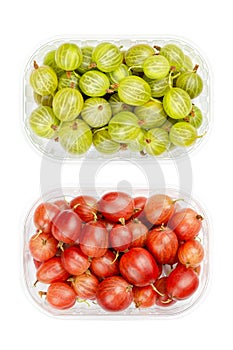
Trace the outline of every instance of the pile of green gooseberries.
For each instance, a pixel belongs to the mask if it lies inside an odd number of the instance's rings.
[[[58,142],[68,154],[80,155],[84,154],[93,146],[100,154],[112,154],[125,149],[145,155],[158,156],[176,147],[191,147],[200,136],[197,129],[203,124],[203,113],[193,100],[201,94],[203,89],[203,80],[198,71],[198,65],[194,65],[189,56],[185,54],[181,48],[171,42],[161,47],[153,46],[146,43],[134,44],[125,50],[112,42],[102,42],[94,46],[79,47],[75,42],[64,42],[55,50],[49,51],[43,58],[41,65],[34,61],[29,80],[37,107],[31,113],[28,120],[31,131],[41,138],[52,139]]]

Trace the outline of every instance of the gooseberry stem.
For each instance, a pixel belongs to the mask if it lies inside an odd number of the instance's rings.
[[[75,279],[74,277],[71,277],[67,279],[67,283],[68,282],[74,283]]]
[[[33,287],[37,287],[36,286],[39,281],[37,280],[36,280],[33,285]]]
[[[179,71],[176,75],[172,76],[172,80],[173,79],[177,78],[180,74],[180,73]]]
[[[112,89],[108,89],[107,88],[106,93],[110,94],[115,92],[117,90]]]
[[[199,236],[195,236],[194,239],[200,242],[201,243],[202,243],[201,238]]]
[[[179,198],[177,199],[172,201],[173,205],[174,204],[179,201],[184,201],[184,199],[183,198]]]
[[[78,204],[74,205],[72,209],[75,209],[81,205],[80,203],[76,203]]]
[[[189,205],[189,207],[193,208],[193,209],[196,213],[196,208],[189,202],[184,199],[182,200]],[[198,220],[202,220],[200,221],[204,220],[204,217],[202,215],[198,214],[197,213],[196,218]]]
[[[66,71],[66,75],[69,80],[71,77],[71,71]]]
[[[122,225],[125,226],[125,218],[120,218],[119,220]]]
[[[166,228],[163,222],[160,227],[160,231],[165,231],[165,227]]]
[[[88,307],[90,307],[90,303],[87,303],[89,302],[85,299],[82,299],[78,298],[76,299],[78,303],[84,303],[88,305]]]
[[[130,285],[126,287],[126,291],[128,292],[132,290],[133,289],[133,285]]]
[[[144,150],[140,151],[140,155],[144,156],[148,155],[143,151]]]
[[[195,138],[201,138],[206,135],[207,131],[206,131],[201,135],[199,135]]]
[[[93,221],[96,222],[97,222],[98,218],[98,217],[95,212],[92,211],[93,217]]]
[[[39,66],[35,60],[33,62],[34,69],[38,69],[39,67]]]
[[[117,260],[119,256],[119,251],[116,251],[115,256],[116,257],[112,260],[111,264],[115,263],[116,259]]]
[[[165,294],[164,294],[159,291],[158,290],[153,284],[152,282],[151,285],[151,286],[154,291],[158,294],[163,297]]]
[[[113,89],[117,89],[119,87],[119,83],[113,83],[115,84],[111,84],[110,87]]]
[[[113,92],[117,91],[118,87],[119,87],[119,83],[113,83],[115,84],[111,84],[109,89],[106,90],[107,93],[115,93]]]
[[[32,238],[32,240],[36,240],[43,231],[42,230],[38,230],[37,235],[36,233],[35,237]]]
[[[171,69],[176,67],[171,67],[171,68],[168,79],[168,84],[171,89],[173,86],[173,80],[179,76],[180,74],[180,73],[179,71],[176,75],[172,76],[173,70],[174,69]]]
[[[164,301],[162,300],[161,299],[161,303],[166,304],[170,303],[172,300],[173,299],[168,299]]]
[[[78,78],[82,77],[77,73],[74,71],[73,70],[73,74]]]
[[[105,130],[108,130],[108,126],[104,126],[106,127],[103,127],[99,129],[97,129],[93,131],[93,135],[97,132]]]
[[[43,291],[39,291],[38,293],[41,298],[43,297],[41,296],[45,296],[47,293]]]
[[[139,68],[140,69],[143,67],[139,65],[134,65],[136,66],[132,66],[128,68],[128,71],[132,71],[131,70],[136,68],[137,70]]]
[[[61,242],[60,240],[57,246],[58,249],[61,249],[62,253],[64,251],[63,244],[62,240]]]
[[[152,46],[158,51],[162,50],[161,49],[161,47],[157,45]]]

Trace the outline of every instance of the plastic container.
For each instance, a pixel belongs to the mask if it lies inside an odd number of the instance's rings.
[[[48,315],[60,318],[69,319],[74,319],[103,318],[110,317],[117,319],[121,317],[125,319],[129,318],[136,319],[141,317],[145,318],[170,318],[181,315],[194,308],[200,301],[205,293],[208,284],[209,276],[209,243],[210,239],[209,234],[210,229],[207,216],[200,204],[188,193],[174,188],[160,189],[146,189],[140,188],[123,191],[134,197],[139,196],[144,196],[148,197],[155,193],[159,194],[163,193],[168,195],[175,199],[184,199],[179,201],[180,207],[189,207],[195,210],[205,219],[202,222],[202,228],[198,236],[204,248],[205,255],[201,265],[201,271],[199,277],[199,286],[196,292],[190,297],[184,300],[180,300],[169,306],[165,307],[153,306],[149,308],[136,308],[133,302],[127,310],[119,312],[107,312],[91,301],[88,301],[88,305],[83,302],[75,304],[72,308],[65,310],[58,310],[50,306],[44,298],[39,296],[38,291],[47,291],[48,285],[39,282],[34,286],[36,279],[36,269],[33,260],[29,251],[29,240],[36,230],[33,221],[33,215],[36,208],[41,202],[51,202],[64,198],[68,201],[81,194],[85,194],[100,198],[103,194],[113,190],[112,188],[98,188],[92,189],[84,188],[80,190],[76,188],[69,187],[61,189],[55,189],[45,194],[33,204],[25,220],[23,250],[23,264],[24,280],[27,293],[29,297],[36,307]],[[171,268],[165,264],[164,270]]]
[[[121,150],[111,156],[100,154],[92,145],[87,153],[80,156],[69,154],[64,150],[58,142],[41,138],[35,135],[31,130],[29,126],[28,119],[33,109],[37,107],[33,97],[33,92],[29,82],[30,73],[33,69],[33,61],[36,61],[38,65],[42,65],[44,56],[50,51],[57,49],[59,45],[65,42],[73,42],[82,47],[89,45],[94,46],[104,41],[108,41],[124,48],[121,49],[126,50],[133,45],[141,43],[145,43],[151,45],[164,46],[165,44],[172,43],[177,45],[182,49],[184,53],[190,57],[194,65],[199,65],[198,74],[203,78],[203,92],[196,98],[193,101],[202,111],[204,118],[203,124],[198,130],[198,135],[205,135],[197,140],[192,147],[173,147],[168,151],[155,158],[162,159],[170,159],[179,158],[190,153],[198,147],[206,137],[210,122],[210,74],[208,66],[203,56],[194,45],[182,39],[157,36],[159,37],[148,38],[135,38],[131,40],[122,37],[113,39],[105,38],[93,38],[80,40],[77,37],[63,38],[56,39],[46,43],[37,49],[33,54],[26,65],[24,77],[24,118],[23,122],[27,136],[34,148],[42,154],[53,159],[62,160],[79,160],[84,158],[92,160],[97,159],[116,159],[153,160],[155,157],[126,150]]]

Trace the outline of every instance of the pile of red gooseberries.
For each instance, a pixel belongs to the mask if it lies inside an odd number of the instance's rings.
[[[33,214],[35,231],[28,241],[29,252],[35,266],[35,289],[42,284],[49,287],[44,291],[38,290],[39,295],[53,308],[60,309],[78,308],[78,301],[94,302],[108,312],[122,311],[130,307],[143,308],[168,307],[193,295],[198,288],[202,262],[204,258],[204,247],[200,239],[203,217],[191,207],[181,205],[182,199],[175,199],[165,194],[154,194],[147,197],[134,197],[124,192],[106,192],[101,198],[83,194],[73,198],[69,203],[65,199],[54,201],[44,201],[37,206]]]

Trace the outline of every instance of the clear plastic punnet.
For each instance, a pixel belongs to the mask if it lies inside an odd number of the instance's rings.
[[[199,148],[199,147],[208,136],[211,121],[210,114],[210,71],[206,60],[198,48],[192,43],[180,38],[164,36],[145,37],[141,37],[129,39],[125,37],[117,38],[82,38],[74,37],[69,37],[57,38],[44,44],[35,51],[30,58],[25,68],[24,77],[24,85],[23,122],[26,135],[33,147],[41,154],[53,159],[58,160],[78,161],[82,159],[126,159],[152,161],[156,158],[159,159],[176,159],[184,156]],[[201,111],[203,120],[200,126],[198,127],[196,136],[194,135],[195,141],[190,145],[182,146],[179,144],[174,145],[174,140],[182,134],[186,138],[184,134],[196,131],[188,129],[175,130],[175,136],[171,137],[170,130],[173,124],[178,119],[171,119],[167,112],[163,124],[159,123],[157,129],[151,137],[141,134],[144,144],[139,147],[138,143],[122,142],[114,140],[120,144],[114,143],[112,150],[106,153],[101,151],[94,145],[93,141],[99,130],[105,130],[105,137],[107,131],[109,134],[109,123],[101,127],[96,128],[92,126],[88,125],[91,131],[93,139],[90,147],[83,153],[77,153],[68,151],[61,144],[61,135],[59,135],[59,129],[64,122],[59,125],[53,125],[52,127],[58,130],[58,134],[55,133],[51,138],[47,138],[36,135],[32,130],[29,120],[32,112],[41,104],[40,96],[35,96],[34,92],[30,83],[30,78],[32,71],[45,63],[51,63],[51,56],[49,62],[49,53],[56,51],[63,43],[72,43],[78,45],[79,49],[89,48],[95,48],[102,43],[111,43],[118,47],[121,51],[122,55],[133,46],[142,44],[150,46],[155,57],[164,46],[172,44],[181,49],[184,55],[187,59],[186,64],[186,71],[196,71],[201,78],[203,83],[202,92],[196,97],[192,98],[192,105],[198,107]],[[164,130],[168,133],[169,143],[162,152],[156,152],[148,150],[152,138],[158,138],[160,139],[166,136]],[[117,95],[120,83],[113,82],[117,79],[114,74],[110,77],[111,73],[107,72],[104,75],[108,77],[110,83],[105,96],[99,96],[104,98],[109,102],[112,95]],[[123,70],[128,70],[130,75],[133,71],[133,75],[145,80],[146,84],[150,85],[152,91],[158,85],[153,85],[155,80],[144,76],[141,68],[124,66]],[[72,73],[74,78],[73,87],[78,79],[76,90],[81,91],[85,102],[91,95],[85,95],[80,87],[80,78],[85,74],[78,69],[68,73],[69,79]],[[176,73],[176,67],[171,66],[169,76],[166,77],[174,88],[183,68]],[[144,133],[151,131],[145,125],[145,119],[141,120],[141,116],[142,112],[134,106],[128,110],[131,112],[138,115],[140,119],[139,124]],[[75,127],[78,128],[81,120],[82,128],[82,110],[77,116]],[[155,99],[157,104],[162,103],[164,94],[158,97],[152,94],[152,99]],[[186,118],[192,119],[194,113],[192,109],[189,115],[179,120],[182,121]],[[89,71],[98,72],[98,67],[91,65]],[[45,104],[51,104],[55,97],[50,95],[51,99],[46,100]],[[183,87],[182,80],[178,85]],[[129,74],[124,71],[122,74]],[[105,145],[105,149],[110,146]],[[87,49],[86,56],[89,54]]]
[[[111,231],[116,223],[112,224],[104,215],[104,210],[99,211],[101,198],[114,190],[110,187],[104,188],[100,187],[90,188],[65,187],[52,190],[42,195],[31,207],[25,220],[23,243],[23,276],[26,293],[36,308],[50,316],[66,319],[97,319],[101,318],[124,319],[137,319],[141,318],[158,319],[174,318],[187,313],[199,304],[206,292],[210,275],[209,248],[211,235],[209,221],[206,212],[198,201],[191,194],[180,189],[170,188],[152,188],[148,189],[142,188],[125,188],[124,193],[134,200],[139,197],[148,199],[156,195],[168,196],[171,200],[170,205],[175,207],[169,215],[169,219],[158,225],[148,224],[149,215],[144,206],[141,215],[137,216],[140,205],[135,205],[133,215],[125,221],[119,220],[118,225],[127,226],[130,221],[136,223],[143,222],[150,232],[157,227],[163,231],[170,225],[175,232],[175,227],[171,223],[176,214],[187,208],[195,212],[195,220],[201,220],[201,227],[194,240],[202,245],[204,254],[198,266],[189,265],[191,261],[182,267],[191,273],[191,277],[187,275],[187,280],[182,281],[184,291],[182,291],[181,285],[178,286],[179,292],[175,291],[175,297],[171,296],[165,297],[166,292],[157,285],[156,281],[163,277],[169,278],[173,272],[181,262],[177,260],[177,255],[170,264],[157,263],[159,267],[159,272],[154,282],[149,283],[149,288],[153,284],[152,288],[157,286],[157,290],[153,290],[156,296],[150,307],[143,307],[133,299],[136,286],[130,280],[126,289],[123,289],[123,295],[126,290],[131,293],[131,299],[127,307],[122,310],[114,311],[102,307],[101,301],[102,296],[85,298],[77,294],[71,307],[60,309],[55,307],[47,300],[49,287],[52,283],[41,282],[40,277],[36,274],[44,263],[38,262],[32,255],[30,248],[30,241],[34,235],[34,244],[42,232],[35,225],[35,211],[41,203],[56,203],[60,208],[58,212],[71,209],[63,208],[65,202],[70,207],[73,199],[79,196],[89,196],[96,199],[98,203],[97,210],[88,211],[93,214],[93,222],[107,222],[109,237]],[[70,247],[75,246],[81,248],[81,235],[77,241],[69,244],[59,241],[56,253],[56,259],[60,259],[61,255]],[[122,259],[127,253],[127,249],[117,255],[117,248],[108,243],[108,248],[113,257],[111,263],[118,261],[119,267]],[[98,281],[97,291],[102,282],[107,279],[94,274],[92,265],[94,258],[89,256],[87,273],[96,277]],[[62,283],[73,289],[76,277],[69,272],[64,278]],[[187,289],[186,283],[189,278],[193,278],[197,284],[191,294]],[[114,294],[120,286],[116,285],[116,291],[110,290],[107,295],[113,296],[112,301],[107,300],[108,304],[120,302]],[[142,249],[148,251],[154,256],[145,241],[141,248],[131,247],[128,251],[135,249]],[[84,209],[80,203],[72,206],[71,211]],[[122,279],[123,273],[120,268],[120,273],[114,273]],[[179,248],[185,242],[179,239]],[[88,292],[94,288],[87,285]],[[82,222],[82,231],[87,224]],[[187,295],[180,296],[185,290]],[[87,288],[81,282],[82,288]],[[45,278],[49,278],[45,271]],[[159,209],[163,211],[165,207],[164,203],[164,207]],[[130,277],[124,276],[124,280]],[[62,296],[57,295],[58,300]],[[144,212],[147,219],[145,222]],[[142,265],[136,267],[141,269]],[[53,292],[53,302],[55,297]],[[48,273],[52,274],[51,269]]]

